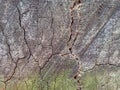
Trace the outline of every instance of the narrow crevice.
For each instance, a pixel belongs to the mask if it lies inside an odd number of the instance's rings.
[[[7,35],[5,35],[3,27],[0,25],[1,30],[3,35],[5,38],[5,42],[8,48],[8,54],[10,57],[12,62],[14,62],[14,60],[12,56],[10,45],[8,42],[7,37]]]
[[[18,63],[19,60],[17,60],[16,64],[15,62],[15,68],[14,66],[13,71],[12,74],[8,77],[10,78],[8,78],[3,82],[6,83],[12,79],[15,73]]]
[[[21,15],[20,9],[16,6],[19,16],[19,25],[22,29],[23,30],[23,34],[24,38],[23,36],[25,42],[28,49],[29,54],[27,58],[27,59],[29,63],[30,56],[31,58],[32,53],[30,49],[29,45],[27,41],[26,35],[26,31],[24,27],[22,26]]]
[[[67,45],[70,52],[72,54],[72,48],[73,48],[73,46],[77,38],[79,33],[77,32],[75,34],[73,34],[73,25],[74,25],[74,15],[73,15],[74,14],[74,9],[76,7],[76,5],[79,5],[81,3],[81,0],[74,0],[74,2],[73,2],[73,6],[70,8],[70,19],[71,19],[71,22],[70,22],[70,35],[68,41],[67,41]],[[74,38],[74,39],[73,38]],[[73,40],[72,39],[73,39]]]
[[[74,0],[73,5],[70,9],[71,10],[70,13],[71,18],[70,29],[70,34],[69,38],[67,42],[68,50],[70,51],[70,55],[72,55],[72,56],[75,60],[79,67],[77,71],[74,75],[73,77],[75,80],[77,84],[77,90],[81,90],[81,84],[78,78],[79,78],[80,71],[79,73],[80,65],[80,61],[78,57],[74,54],[73,53],[72,49],[77,38],[79,34],[77,31],[74,35],[73,33],[73,29],[74,19],[73,12],[74,14],[74,9],[76,6],[77,5],[81,3],[81,0]]]
[[[26,57],[25,56],[21,58],[18,58],[15,62],[14,60],[11,53],[10,44],[8,43],[7,36],[6,36],[2,27],[3,26],[0,26],[1,28],[2,33],[5,38],[5,41],[8,48],[8,53],[11,59],[13,64],[15,64],[15,65],[11,74],[6,80],[2,81],[5,85],[5,89],[6,87],[6,83],[12,79],[15,73],[18,63],[20,59],[25,59]]]
[[[84,71],[84,73],[87,72],[94,70],[96,67],[103,66],[110,66],[119,68],[120,66],[120,65],[112,64],[108,62],[109,63],[101,64],[96,64],[90,69]]]
[[[52,37],[51,42],[49,46],[51,47],[52,53],[48,59],[47,58],[47,62],[46,60],[45,62],[40,68],[40,72],[43,68],[44,70],[44,67],[48,64],[50,60],[53,56],[59,54],[57,53],[54,54],[53,51],[53,47],[54,49],[53,45],[54,35],[54,31],[53,24],[54,20],[52,10],[51,12],[51,24],[50,22],[51,26],[50,24],[50,29],[52,29]]]
[[[21,58],[18,58],[16,62],[14,62],[15,66],[14,66],[12,74],[8,77],[10,78],[8,78],[4,81],[3,81],[5,84],[12,79],[15,74],[15,72],[18,66],[18,64],[21,59],[25,59],[27,57],[25,56]]]

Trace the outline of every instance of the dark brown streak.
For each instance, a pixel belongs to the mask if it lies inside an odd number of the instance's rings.
[[[70,36],[67,42],[67,45],[69,48],[70,53],[72,54],[72,47],[74,44],[77,38],[78,34],[77,32],[75,35],[76,35],[72,43],[71,40],[72,40],[74,33],[73,35],[73,29],[74,19],[73,14],[74,10],[73,10],[75,6],[81,3],[81,0],[75,0],[72,7],[70,8],[71,12],[70,14],[71,18],[70,29]],[[71,44],[73,45],[68,45],[70,44],[73,43]]]
[[[19,60],[24,59],[27,57],[25,56],[21,58],[18,58],[16,62],[14,62],[15,66],[13,70],[13,72],[10,76],[9,78],[2,82],[6,83],[5,84],[10,80],[12,79],[14,75],[18,65]]]
[[[22,25],[21,18],[21,13],[18,7],[16,5],[19,15],[19,24],[22,29],[23,29],[24,39],[25,42],[28,48],[28,50],[29,54],[27,59],[29,62],[30,56],[31,58],[32,53],[30,49],[29,45],[26,38],[26,33],[25,29]]]
[[[54,22],[53,13],[51,11],[51,19],[52,17],[51,22],[50,29],[52,29],[53,31],[52,39],[50,45],[52,49],[52,53],[48,59],[47,58],[47,62],[46,60],[42,67],[40,67],[40,71],[41,70],[45,67],[52,57],[53,55],[57,55],[59,53],[53,54],[53,45],[54,33],[53,22]]]
[[[4,32],[3,27],[0,25],[2,33],[5,38],[6,44],[8,48],[8,54],[9,54],[12,61],[13,62],[14,62],[11,52],[10,44],[8,42],[7,37]]]

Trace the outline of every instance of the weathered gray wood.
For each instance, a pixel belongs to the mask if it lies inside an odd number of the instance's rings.
[[[71,85],[77,86],[78,90],[120,90],[120,79],[119,75],[120,61],[120,1],[118,0],[0,0],[0,90],[54,90],[71,90],[76,89]],[[59,79],[63,79],[59,85],[58,83]],[[68,86],[66,80],[70,81]],[[72,79],[74,83],[70,84]]]

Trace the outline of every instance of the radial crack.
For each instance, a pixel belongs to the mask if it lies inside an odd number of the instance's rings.
[[[8,42],[7,37],[4,32],[3,27],[0,25],[1,30],[4,37],[5,37],[5,41],[8,48],[8,53],[12,61],[13,63],[14,61],[14,60],[12,56],[11,51],[10,44]]]
[[[26,31],[24,27],[22,26],[21,15],[20,9],[16,6],[19,16],[19,25],[22,29],[23,30],[23,34],[24,38],[23,36],[25,42],[28,49],[29,54],[27,58],[27,59],[29,63],[30,56],[31,58],[32,53],[30,49],[29,45],[27,41],[26,35]]]
[[[70,17],[71,17],[71,23],[70,23],[70,35],[68,41],[67,41],[67,46],[68,46],[69,50],[72,55],[72,48],[78,36],[79,33],[77,32],[75,34],[73,34],[74,15],[73,17],[74,9],[76,5],[80,4],[81,3],[81,0],[74,0],[73,6],[70,8]],[[73,39],[73,37],[75,38]],[[74,40],[72,41],[72,39]],[[74,36],[75,36],[75,37]]]

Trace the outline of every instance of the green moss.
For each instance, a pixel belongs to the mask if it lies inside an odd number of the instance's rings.
[[[66,71],[61,73],[57,76],[56,80],[51,82],[50,86],[50,90],[76,90],[76,86],[74,80],[69,78],[68,75],[68,71],[70,70],[67,71],[66,69]]]
[[[39,74],[31,75],[29,77],[25,78],[22,80],[18,80],[16,81],[12,79],[12,81],[11,79],[7,85],[6,90],[74,90],[78,89],[75,87],[77,87],[76,84],[73,79],[69,77],[69,75],[71,71],[72,65],[74,65],[75,62],[71,61],[73,62],[69,61],[68,63],[67,59],[62,66],[58,63],[59,64],[53,64],[53,62],[48,63],[40,72]]]
[[[56,64],[58,65],[54,64],[53,63],[53,62],[48,64],[41,72],[40,79],[39,84],[40,82],[39,86],[40,84],[40,90],[75,90],[77,89],[76,86],[77,88],[76,84],[72,78],[69,78],[69,75],[71,71],[72,66],[76,63],[72,61],[66,61],[68,60],[64,61],[64,65],[60,66],[62,65]]]
[[[97,90],[97,81],[95,76],[91,74],[87,73],[87,74],[83,76],[85,77],[82,77],[81,81],[83,88],[83,90]]]
[[[119,80],[120,76],[119,78],[120,72],[120,68],[112,67],[104,66],[100,66],[102,67],[97,67],[90,71],[84,73],[84,74],[80,79],[81,84],[83,88],[82,90],[117,90],[118,86],[119,88],[120,78]]]
[[[26,78],[23,80],[15,82],[16,81],[10,81],[7,85],[6,90],[38,90],[39,83],[38,82],[39,79],[37,75],[33,75],[35,76],[31,76],[27,78]]]
[[[76,90],[76,85],[73,79],[69,78],[69,74],[70,70],[66,69],[68,70],[63,70],[63,71],[59,73],[49,74],[44,79],[42,78],[38,75],[30,76],[30,77],[23,79],[25,80],[18,81],[16,82],[11,80],[8,84],[6,90]]]
[[[57,74],[56,73],[52,74],[54,73],[48,75],[47,77],[42,80],[42,78],[40,82],[41,84],[40,83],[41,90],[76,90],[76,85],[73,79],[72,79],[68,77],[69,75],[70,70],[67,69]]]

